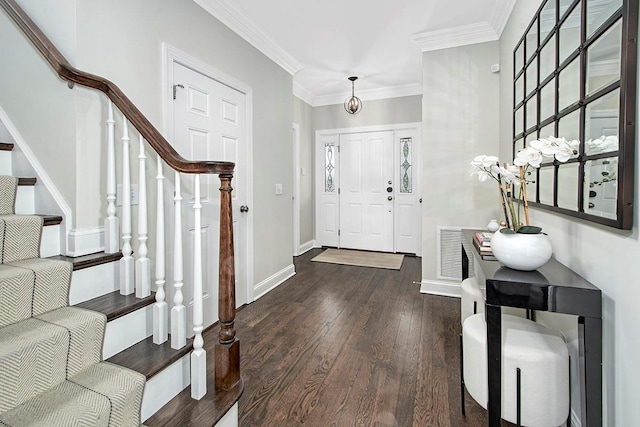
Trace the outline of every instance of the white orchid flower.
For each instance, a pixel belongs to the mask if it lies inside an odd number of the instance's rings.
[[[484,168],[489,168],[493,165],[497,163],[499,159],[495,156],[490,156],[482,155],[474,158],[472,162],[471,161],[472,166],[481,166]]]
[[[540,165],[543,159],[541,152],[531,147],[528,147],[518,152],[516,157],[513,163],[517,166],[525,166],[528,164],[536,168],[540,167]]]
[[[579,141],[576,140],[568,141],[564,138],[560,138],[558,141],[558,145],[554,156],[556,160],[563,163],[574,157],[578,154]]]
[[[590,152],[603,152],[614,151],[618,150],[618,136],[616,135],[605,136],[603,135],[598,138],[587,141],[587,146]]]
[[[519,183],[519,167],[512,165],[508,165],[505,167],[498,167],[498,171],[502,179],[512,184]]]
[[[470,163],[471,169],[470,175],[477,175],[480,182],[485,182],[489,177],[497,179],[498,173],[495,169],[498,161],[498,157],[482,155],[474,158],[472,162]]]
[[[547,138],[541,138],[537,140],[534,140],[529,143],[530,147],[540,152],[543,156],[548,157],[553,157],[555,154],[556,148],[555,150],[556,145],[555,138],[551,136]]]

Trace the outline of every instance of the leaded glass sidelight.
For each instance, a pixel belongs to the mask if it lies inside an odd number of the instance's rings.
[[[330,193],[335,192],[335,167],[334,163],[335,145],[331,143],[332,144],[325,144],[325,192]]]
[[[412,138],[400,138],[400,193],[412,193]]]

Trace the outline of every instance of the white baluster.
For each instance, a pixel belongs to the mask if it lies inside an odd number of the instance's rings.
[[[203,306],[202,283],[202,258],[201,235],[201,210],[202,206],[200,202],[200,174],[195,175],[195,191],[194,214],[195,218],[194,223],[194,245],[193,252],[194,256],[193,265],[193,328],[194,332],[193,351],[191,355],[191,397],[199,400],[205,395],[207,390],[206,377],[206,352],[203,347],[204,343],[202,335],[203,325]]]
[[[156,302],[153,309],[153,322],[154,326],[153,333],[153,342],[156,344],[162,344],[168,340],[168,306],[165,300],[165,292],[164,288],[165,282],[165,241],[164,218],[164,178],[162,170],[162,162],[160,156],[157,156],[157,168],[158,172],[156,177],[157,183],[157,209],[156,216],[157,220],[156,229],[156,296]]]
[[[147,256],[148,252],[147,243],[148,237],[147,214],[147,197],[146,174],[146,156],[144,150],[144,139],[140,134],[139,139],[139,146],[140,152],[138,157],[139,161],[139,193],[138,216],[138,257],[135,264],[135,276],[136,298],[144,298],[150,295],[151,289],[151,284],[150,261]]]
[[[186,345],[186,308],[183,304],[184,297],[182,291],[183,284],[182,223],[182,201],[179,172],[175,172],[174,221],[174,287],[175,291],[174,298],[174,306],[171,311],[171,348],[178,349]]]
[[[123,245],[122,250],[123,256],[120,261],[120,294],[127,295],[134,293],[134,261],[132,256],[131,239],[131,201],[130,196],[131,192],[130,173],[130,161],[129,157],[130,147],[130,140],[128,130],[128,123],[126,117],[123,117],[123,135],[122,139],[123,145],[122,186],[122,235]]]
[[[113,105],[109,99],[108,108],[108,113],[107,128],[108,132],[107,145],[107,216],[105,219],[105,253],[115,253],[119,251],[119,220],[116,214],[116,175],[115,152],[115,123],[113,115]]]

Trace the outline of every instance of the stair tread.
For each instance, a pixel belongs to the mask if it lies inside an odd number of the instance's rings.
[[[18,180],[18,185],[21,186],[34,186],[37,182],[37,178],[33,177],[19,177]]]
[[[33,214],[36,216],[42,217],[43,219],[43,226],[45,226],[58,225],[62,223],[63,219],[64,218],[60,215],[52,214]],[[10,214],[13,215],[24,215],[22,214]]]
[[[46,226],[58,225],[62,223],[63,217],[59,215],[51,214],[34,214],[41,217],[42,217],[44,222],[43,225]]]
[[[14,147],[14,143],[0,142],[0,151],[12,151]]]
[[[128,314],[141,308],[155,303],[155,292],[152,292],[150,296],[143,298],[136,298],[135,294],[127,295],[121,295],[119,291],[115,291],[105,295],[74,305],[77,307],[95,311],[105,314],[108,322]]]
[[[103,252],[99,252],[77,257],[72,257],[60,255],[49,257],[49,259],[60,260],[70,262],[73,264],[73,270],[75,271],[104,264],[111,262],[117,261],[122,258],[122,253],[118,252],[110,254]]]
[[[160,345],[153,344],[153,337],[151,336],[111,357],[107,361],[136,371],[146,376],[147,380],[155,375],[190,352],[193,347],[193,339],[187,339],[187,344],[182,348],[177,350],[171,349],[170,340]]]
[[[161,426],[170,426],[213,427],[239,399],[242,394],[244,387],[242,378],[233,389],[226,391],[215,389],[215,383],[213,363],[209,363],[207,370],[207,392],[200,401],[192,398],[190,387],[186,388],[170,401],[151,417],[144,422],[147,427]]]

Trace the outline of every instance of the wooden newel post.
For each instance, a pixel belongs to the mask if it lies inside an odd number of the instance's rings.
[[[219,282],[219,321],[220,325],[219,340],[215,347],[215,386],[224,390],[230,390],[240,381],[240,356],[239,341],[236,337],[234,325],[236,310],[235,285],[235,273],[234,256],[231,187],[232,174],[221,174],[219,177],[221,182],[220,193],[220,259]]]

